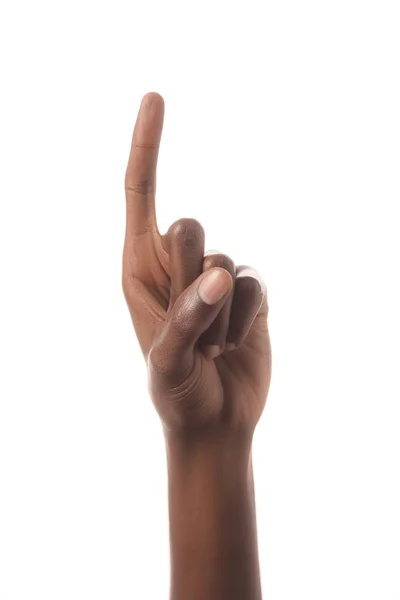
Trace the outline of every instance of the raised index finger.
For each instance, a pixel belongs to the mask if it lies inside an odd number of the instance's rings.
[[[158,93],[150,92],[143,97],[136,121],[132,141],[129,159],[125,176],[125,187],[127,207],[127,235],[140,235],[148,231],[154,230],[156,226],[155,203],[156,171],[159,147],[163,125],[164,111],[164,100]]]

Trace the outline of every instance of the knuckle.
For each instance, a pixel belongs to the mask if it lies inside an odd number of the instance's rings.
[[[180,245],[197,245],[199,242],[204,240],[204,230],[201,224],[197,220],[190,218],[182,218],[172,224],[169,230],[169,234],[176,243]]]
[[[126,299],[128,296],[128,279],[125,273],[123,273],[121,279],[121,284],[123,293]]]
[[[236,279],[236,287],[243,291],[241,292],[247,295],[252,295],[256,297],[261,293],[262,301],[262,305],[268,309],[268,291],[265,282],[256,270],[246,265],[241,265],[238,269],[238,273]]]
[[[123,293],[128,304],[130,304],[135,301],[135,299],[139,297],[141,283],[139,279],[133,275],[132,271],[124,267],[122,271],[122,275],[121,279],[122,289]]]
[[[124,266],[122,270],[122,274],[121,279],[122,289],[124,293],[125,297],[127,297],[128,293],[130,290],[132,281],[132,277],[127,268]]]
[[[163,363],[162,356],[159,345],[153,345],[150,350],[148,356],[148,362],[151,367],[156,371],[158,370],[158,365]]]
[[[171,374],[174,369],[173,359],[171,352],[169,352],[165,344],[157,343],[151,347],[148,357],[148,363],[152,371],[159,377],[165,377]]]
[[[137,180],[133,182],[125,184],[125,191],[128,193],[133,193],[142,196],[146,196],[154,192],[154,187],[152,183],[149,179],[145,179],[141,180]]]
[[[211,268],[219,267],[224,269],[228,271],[232,276],[235,274],[235,265],[232,259],[228,256],[224,254],[221,253],[217,254],[213,254],[205,256],[203,263],[203,270],[207,270]]]

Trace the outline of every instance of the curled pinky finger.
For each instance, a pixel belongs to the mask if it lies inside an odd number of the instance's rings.
[[[246,337],[255,319],[266,299],[266,287],[257,271],[250,267],[246,266],[239,266],[236,270],[236,278],[234,294],[231,307],[229,328],[226,341],[226,351],[232,350],[238,347]]]

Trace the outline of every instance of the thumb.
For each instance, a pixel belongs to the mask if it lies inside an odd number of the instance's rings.
[[[162,371],[172,374],[186,370],[193,364],[194,347],[201,334],[206,331],[218,314],[230,292],[233,284],[231,274],[223,268],[214,268],[207,271],[201,275],[188,287],[181,293],[170,311],[160,336],[152,350],[152,357],[159,365]]]

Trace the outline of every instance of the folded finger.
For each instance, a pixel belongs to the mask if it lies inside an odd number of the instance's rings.
[[[226,349],[231,350],[240,345],[246,337],[266,297],[266,288],[256,270],[246,266],[239,266],[236,271],[235,291],[234,292],[230,314],[230,320],[227,338]]]
[[[200,341],[204,354],[210,358],[214,358],[221,354],[225,348],[226,338],[229,326],[231,306],[233,297],[235,282],[235,266],[233,260],[228,256],[222,253],[215,251],[211,251],[204,257],[203,264],[203,272],[213,268],[222,268],[229,272],[232,278],[233,284],[232,290],[226,299],[224,305],[216,318],[202,336]]]

